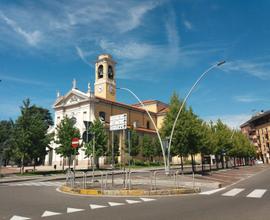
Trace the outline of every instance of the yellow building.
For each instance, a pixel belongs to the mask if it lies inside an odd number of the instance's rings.
[[[85,127],[83,121],[93,121],[100,118],[105,123],[105,127],[109,130],[110,116],[126,113],[127,115],[127,128],[133,128],[139,135],[150,134],[155,135],[156,133],[153,125],[144,108],[139,104],[130,105],[119,102],[116,101],[117,90],[116,83],[116,69],[115,67],[116,63],[109,54],[103,54],[98,57],[95,66],[95,75],[94,92],[92,92],[89,83],[87,92],[80,91],[76,86],[76,82],[74,79],[72,89],[64,96],[57,95],[57,99],[54,104],[55,116],[55,126],[52,130],[56,128],[57,124],[62,120],[64,116],[72,117],[76,122],[75,126],[80,130],[81,134],[85,131]],[[143,101],[145,107],[150,113],[158,129],[162,127],[163,120],[168,109],[168,105],[162,102],[155,100],[149,100],[147,101]],[[46,158],[46,165],[57,165],[61,166],[67,162],[54,152],[57,146],[54,142],[51,146],[50,152]],[[77,165],[84,167],[89,165],[92,162],[87,158],[85,158],[84,151],[82,149],[77,157]],[[124,131],[118,132],[120,149],[120,160],[122,161],[124,157],[125,139]],[[109,142],[109,148],[110,146],[110,140]]]
[[[257,154],[257,158],[261,160],[265,163],[269,163],[270,161],[270,154],[269,156],[270,150],[270,111],[265,111],[267,112],[261,112],[252,117],[252,118],[240,126],[242,133],[246,135],[254,145],[256,148]]]

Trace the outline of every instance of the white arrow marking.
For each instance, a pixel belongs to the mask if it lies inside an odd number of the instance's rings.
[[[145,202],[154,201],[157,199],[149,198],[139,198]]]
[[[131,200],[127,200],[125,201],[129,204],[132,204],[141,203],[141,201]]]
[[[72,213],[82,211],[84,211],[84,209],[68,208],[67,209],[67,213]]]
[[[113,202],[109,202],[107,203],[111,206],[120,206],[125,204],[123,203],[119,203]]]
[[[41,217],[47,217],[50,216],[59,215],[62,213],[53,212],[49,211],[45,211]]]
[[[90,204],[90,208],[92,209],[96,209],[108,207],[106,206],[100,205]]]
[[[30,219],[30,218],[19,216],[15,216],[17,215],[13,216],[10,220],[26,220]]]

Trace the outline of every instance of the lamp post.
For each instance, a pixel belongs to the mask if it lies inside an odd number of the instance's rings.
[[[198,84],[208,72],[215,68],[220,66],[224,64],[227,61],[222,61],[213,65],[201,74],[201,75],[193,85],[186,96],[178,112],[172,128],[171,134],[170,136],[168,150],[168,154],[167,156],[169,159],[170,155],[170,151],[172,140],[173,134],[175,129],[176,123],[183,108],[187,100],[191,94]],[[168,169],[170,169],[170,164],[168,160]]]
[[[169,170],[166,158],[165,150],[163,145],[162,140],[157,127],[150,113],[147,109],[144,104],[134,92],[129,89],[125,88],[118,88],[116,89],[128,91],[130,93],[137,99],[143,108],[147,113],[154,127],[158,137],[162,150],[163,157],[164,163],[165,172],[167,173]]]

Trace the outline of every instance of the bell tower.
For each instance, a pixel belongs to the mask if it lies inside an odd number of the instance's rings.
[[[116,99],[116,93],[115,72],[115,66],[116,62],[113,60],[111,55],[107,54],[102,54],[98,56],[95,66],[95,77],[94,92],[95,96],[103,98],[111,101],[115,101]]]

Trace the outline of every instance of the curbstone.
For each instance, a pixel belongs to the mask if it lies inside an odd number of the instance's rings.
[[[130,190],[126,189],[114,190],[103,190],[103,191],[96,189],[82,189],[72,188],[64,185],[60,187],[60,191],[69,193],[85,195],[104,196],[152,196],[165,195],[163,196],[172,195],[189,194],[202,192],[200,188],[193,188],[195,189],[189,188],[168,189],[154,190],[146,190],[138,189]]]

